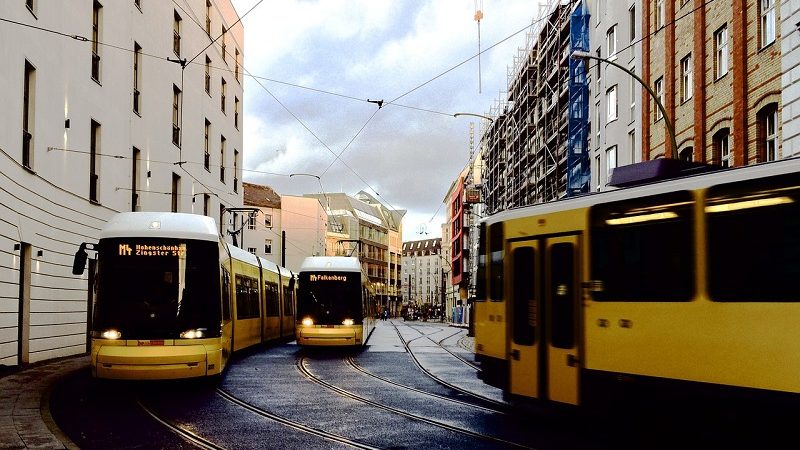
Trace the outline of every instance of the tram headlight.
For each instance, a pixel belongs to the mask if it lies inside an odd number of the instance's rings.
[[[309,317],[306,317],[302,319],[302,325],[307,326],[312,326],[314,323],[313,319]]]
[[[191,329],[180,333],[180,338],[185,339],[197,339],[202,338],[206,336],[206,328],[199,328],[197,329]]]
[[[354,325],[354,321],[355,320],[347,318],[349,319],[343,319],[345,320],[341,323],[346,326],[350,326]]]
[[[101,334],[102,339],[116,340],[121,338],[121,332],[117,330],[113,329],[107,329],[109,330],[104,330]]]

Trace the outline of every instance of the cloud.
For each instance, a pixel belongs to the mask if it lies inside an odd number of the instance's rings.
[[[489,113],[491,107],[505,97],[509,68],[527,40],[524,32],[482,54],[478,66],[478,25],[473,19],[475,2],[463,0],[395,1],[304,0],[300,1],[263,2],[243,20],[245,32],[245,68],[253,75],[264,77],[257,82],[251,78],[245,80],[244,117],[244,181],[270,185],[280,193],[296,195],[319,191],[319,184],[311,177],[288,177],[292,173],[318,174],[326,191],[353,194],[363,189],[377,192],[387,205],[409,211],[404,222],[404,236],[409,239],[421,238],[414,231],[423,223],[432,236],[438,236],[446,207],[441,204],[448,189],[466,164],[470,153],[470,122],[475,122],[474,143],[478,141],[477,119],[451,117],[454,112]],[[499,0],[483,2],[485,15],[480,25],[481,49],[486,49],[529,25],[538,13],[538,5],[532,0]],[[256,4],[256,0],[233,0],[238,12],[243,14]],[[366,99],[386,101],[382,108]],[[435,223],[427,223],[438,209]]]

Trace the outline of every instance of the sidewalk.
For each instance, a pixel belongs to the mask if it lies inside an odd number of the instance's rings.
[[[77,448],[58,428],[53,421],[49,411],[49,394],[51,386],[61,377],[68,373],[85,367],[90,363],[87,355],[80,355],[39,363],[13,371],[0,378],[0,449],[73,449]]]

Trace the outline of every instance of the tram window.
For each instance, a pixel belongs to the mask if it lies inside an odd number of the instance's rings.
[[[294,295],[294,291],[288,288],[288,286],[284,286],[284,315],[289,316],[293,315],[293,307],[292,309]]]
[[[230,311],[230,274],[227,269],[223,265],[222,270],[222,319],[226,321],[230,320],[231,316]]]
[[[504,281],[503,270],[503,227],[502,223],[497,223],[490,226],[489,231],[490,236],[489,239],[490,265],[490,297],[492,301],[503,301],[503,285]]]
[[[522,345],[531,345],[535,343],[535,337],[538,309],[536,294],[535,260],[536,254],[532,247],[521,247],[513,251],[513,338],[515,343]]]
[[[708,191],[705,209],[707,219],[708,287],[711,300],[723,302],[800,302],[797,285],[800,273],[800,178],[797,174],[788,174],[765,180],[750,180],[712,187]]]
[[[694,237],[693,198],[688,190],[670,193],[594,206],[591,210],[590,251],[592,280],[600,281],[603,287],[601,291],[593,293],[593,299],[599,301],[655,301],[662,302],[691,300],[694,290]]]
[[[278,288],[277,283],[271,282],[265,282],[264,288],[266,297],[266,316],[275,317],[280,315],[279,307]]]
[[[236,275],[236,300],[237,310],[236,315],[237,319],[246,319],[259,317],[259,309],[258,292],[257,288],[258,284],[256,280],[251,278]]]
[[[487,292],[486,285],[486,246],[486,225],[481,222],[479,229],[479,234],[477,246],[478,247],[476,279],[476,285],[475,301],[485,301]]]
[[[575,271],[574,244],[568,243],[556,243],[550,249],[550,264],[551,268],[550,291],[550,296],[552,304],[552,324],[551,343],[556,348],[568,349],[575,348],[575,288],[575,281],[574,277]]]

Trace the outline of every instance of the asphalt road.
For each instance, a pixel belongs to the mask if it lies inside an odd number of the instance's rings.
[[[533,448],[540,449],[700,448],[761,448],[781,438],[732,429],[725,423],[709,427],[691,413],[681,417],[665,414],[604,417],[557,411],[523,412],[510,408],[502,399],[502,393],[478,381],[466,330],[437,323],[382,321],[364,349],[304,349],[292,343],[260,347],[238,354],[218,384],[201,381],[140,382],[101,382],[91,379],[88,369],[70,374],[54,387],[50,400],[52,416],[60,428],[81,449],[133,448],[326,449],[332,448],[457,449]]]

